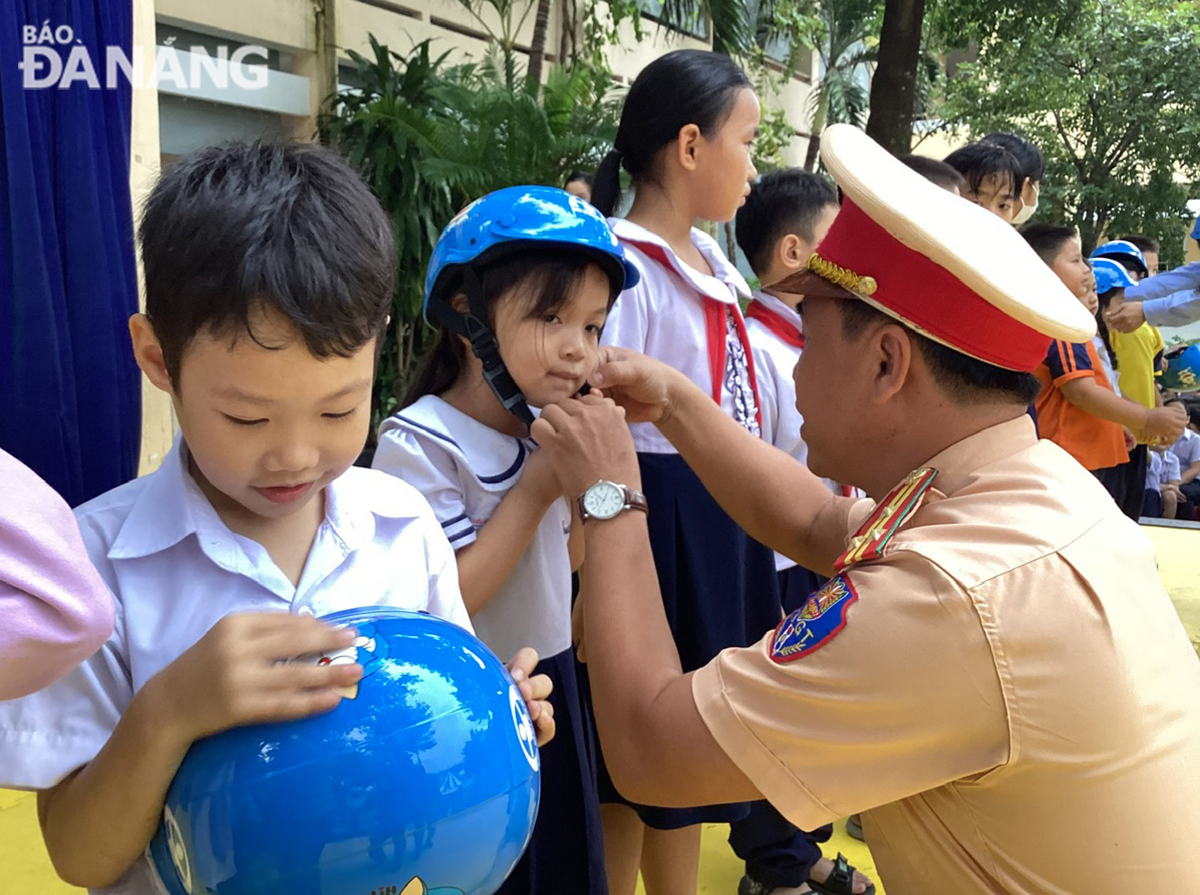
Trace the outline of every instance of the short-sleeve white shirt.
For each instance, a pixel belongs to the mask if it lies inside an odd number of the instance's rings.
[[[1200,461],[1200,435],[1190,429],[1185,428],[1181,436],[1172,446],[1171,450],[1179,460],[1181,470],[1185,470],[1193,463]]]
[[[96,757],[136,692],[152,677],[192,646],[226,614],[251,611],[309,611],[317,615],[375,604],[424,611],[472,629],[460,593],[454,555],[426,501],[411,486],[376,471],[352,468],[325,488],[325,518],[317,532],[298,586],[293,586],[261,544],[228,530],[186,469],[186,447],[177,443],[156,472],[121,486],[77,508],[76,513],[87,552],[116,599],[116,629],[99,652],[53,686],[22,699],[0,703],[0,785],[39,790],[51,786]],[[98,891],[128,895],[157,892],[150,863],[141,858],[117,884]]]
[[[521,477],[527,456],[537,448],[533,441],[505,435],[464,414],[439,397],[428,394],[383,422],[373,465],[408,482],[426,497],[454,549],[459,550],[474,542],[478,531],[490,520],[500,503]],[[568,546],[572,517],[566,498],[555,501],[544,515],[532,541],[511,574],[488,603],[471,617],[477,634],[497,655],[508,658],[524,646],[532,646],[544,659],[570,649],[571,573]]]
[[[610,218],[609,223],[629,258],[641,272],[639,284],[621,293],[609,314],[601,340],[602,344],[634,349],[673,366],[709,394],[712,390],[704,300],[705,296],[731,306],[734,313],[739,313],[738,296],[750,296],[749,285],[711,237],[693,228],[690,239],[714,271],[713,275],[704,274],[681,261],[661,237],[625,219]],[[674,447],[652,424],[636,423],[629,426],[637,451],[648,453],[676,453]],[[727,414],[736,419],[734,396],[725,377],[720,404]]]

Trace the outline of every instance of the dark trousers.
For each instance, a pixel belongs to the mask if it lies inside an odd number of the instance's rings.
[[[749,816],[730,825],[729,843],[737,856],[745,862],[745,875],[769,888],[797,888],[809,879],[813,866],[822,856],[820,845],[832,836],[833,825],[825,825],[812,832],[801,831],[783,817],[768,801],[752,802]]]
[[[782,816],[768,801],[751,802],[749,817],[730,823],[729,842],[736,855],[745,862],[745,874],[757,882],[772,888],[795,888],[808,881],[813,866],[823,856],[819,844],[828,840],[832,834],[832,825],[825,825],[812,832],[801,831]],[[784,613],[789,613],[801,607],[809,595],[822,586],[827,579],[799,565],[779,572],[779,588]]]

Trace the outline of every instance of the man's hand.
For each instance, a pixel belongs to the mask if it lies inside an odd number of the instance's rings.
[[[1138,329],[1142,324],[1146,322],[1142,302],[1128,301],[1117,307],[1111,307],[1104,315],[1106,323],[1110,328],[1122,333],[1131,333]]]
[[[640,475],[635,449],[626,424],[625,410],[617,406],[612,399],[592,393],[583,397],[544,408],[540,418],[534,422],[531,433],[553,464],[558,477],[568,498],[575,499],[601,478],[640,489]]]
[[[670,416],[673,384],[682,379],[687,384],[687,378],[668,365],[632,350],[604,346],[601,350],[599,365],[590,378],[591,383],[625,410],[627,422],[646,422],[660,424]]]
[[[334,627],[307,616],[277,612],[232,614],[224,617],[195,644],[147,684],[155,688],[172,732],[188,742],[238,726],[296,719],[332,710],[340,701],[339,690],[356,684],[362,675],[362,667],[355,663],[321,664],[312,659],[288,660],[340,652],[351,646],[356,633],[351,629]]]
[[[553,739],[556,729],[553,706],[548,700],[553,688],[551,679],[546,674],[536,675],[532,674],[539,660],[536,650],[526,647],[518,652],[508,664],[508,669],[518,687],[534,725],[538,747],[544,746]]]

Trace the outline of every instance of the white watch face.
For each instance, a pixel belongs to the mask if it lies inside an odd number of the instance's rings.
[[[583,498],[584,507],[590,516],[601,519],[611,518],[618,514],[625,506],[625,499],[623,491],[619,486],[607,481],[600,481],[585,492]]]

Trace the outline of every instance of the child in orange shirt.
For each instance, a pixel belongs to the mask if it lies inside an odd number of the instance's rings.
[[[1167,408],[1148,408],[1117,395],[1093,343],[1070,343],[1056,339],[1052,344],[1045,360],[1035,372],[1043,386],[1035,404],[1041,436],[1053,441],[1093,472],[1127,514],[1135,519],[1140,518],[1143,496],[1141,489],[1131,495],[1121,466],[1129,461],[1128,450],[1136,444],[1133,432],[1148,443],[1167,438],[1177,427],[1177,412]],[[1095,313],[1098,305],[1092,271],[1083,254],[1080,239],[1072,227],[1038,223],[1027,226],[1020,231],[1030,245],[1089,310]]]

